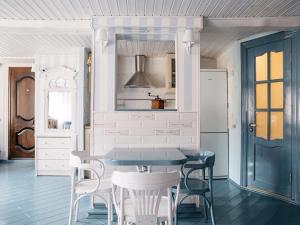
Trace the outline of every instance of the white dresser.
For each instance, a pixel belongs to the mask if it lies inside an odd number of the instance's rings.
[[[74,150],[83,150],[83,146],[78,143],[83,143],[83,112],[84,108],[81,100],[82,94],[80,94],[80,86],[79,84],[82,80],[75,69],[64,66],[56,66],[56,67],[45,69],[39,75],[36,84],[36,133],[35,144],[36,148],[35,155],[35,161],[36,175],[70,175],[69,158],[70,152]]]
[[[72,150],[76,149],[76,143],[74,143],[74,138],[71,136],[52,136],[49,135],[45,136],[36,136],[36,167],[37,175],[68,175],[70,170],[69,167],[69,155]]]

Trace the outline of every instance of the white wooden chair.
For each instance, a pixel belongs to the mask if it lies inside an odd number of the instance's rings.
[[[88,196],[92,197],[98,197],[103,200],[108,210],[108,225],[111,225],[113,217],[112,214],[112,199],[111,195],[112,185],[110,179],[102,179],[105,169],[103,162],[96,158],[88,155],[83,152],[76,151],[72,151],[70,154],[71,180],[71,198],[69,220],[69,225],[71,225],[73,221],[73,215],[75,209],[75,220],[78,221],[79,202],[81,198]],[[84,170],[91,171],[93,179],[81,179],[81,172],[86,171]],[[85,160],[91,161],[88,163],[84,163]]]
[[[112,176],[113,189],[112,192],[115,208],[118,215],[118,225],[124,225],[124,223],[133,223],[137,225],[154,225],[166,222],[170,225],[173,223],[173,216],[175,213],[177,207],[179,191],[175,194],[175,200],[173,203],[171,188],[176,185],[179,189],[180,178],[180,174],[177,170],[173,172],[142,173],[134,172],[114,172]],[[125,189],[129,192],[129,197],[125,198],[124,194]],[[117,191],[119,191],[119,198],[117,198]]]

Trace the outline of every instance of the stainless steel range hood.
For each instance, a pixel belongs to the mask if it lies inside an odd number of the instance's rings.
[[[127,82],[124,86],[126,88],[150,88],[152,85],[150,80],[148,76],[144,71],[145,61],[145,56],[143,55],[136,55],[135,58],[135,72],[132,76]]]

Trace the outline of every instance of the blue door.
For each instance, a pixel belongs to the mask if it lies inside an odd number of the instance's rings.
[[[245,87],[247,91],[247,101],[242,104],[247,104],[246,116],[247,126],[244,128],[247,136],[247,184],[248,188],[257,189],[281,195],[290,198],[291,196],[291,93],[291,42],[288,38],[269,42],[262,45],[258,45],[247,49],[246,56],[246,74],[248,82]]]

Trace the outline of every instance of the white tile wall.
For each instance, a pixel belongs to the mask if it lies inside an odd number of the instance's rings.
[[[128,148],[133,148],[142,147],[158,149],[164,147],[171,147],[182,148],[190,150],[196,150],[199,143],[199,135],[197,135],[197,113],[162,112],[112,112],[98,113],[99,112],[93,114],[95,119],[94,128],[94,154],[102,155],[107,153],[111,149],[115,147]]]

